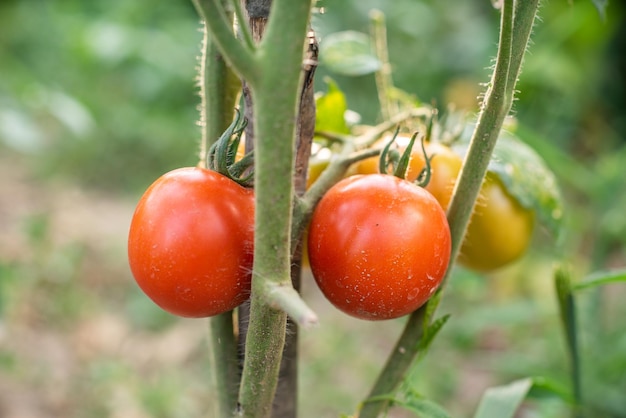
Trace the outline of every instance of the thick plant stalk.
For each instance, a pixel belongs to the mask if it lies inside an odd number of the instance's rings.
[[[285,339],[286,312],[301,326],[307,326],[316,322],[317,318],[300,297],[291,284],[290,269],[290,243],[293,194],[293,166],[295,125],[304,41],[311,8],[311,0],[274,0],[264,39],[257,46],[251,42],[238,40],[219,0],[196,0],[200,5],[209,32],[228,63],[250,86],[255,106],[255,246],[249,326],[239,395],[237,416],[255,418],[269,417],[278,377],[278,372]]]
[[[456,184],[448,211],[448,218],[451,230],[452,242],[452,253],[447,275],[449,275],[461,245],[465,231],[486,172],[489,161],[503,122],[511,107],[515,86],[538,5],[538,0],[504,0],[501,12],[500,35],[496,65],[463,166]],[[418,354],[418,344],[423,334],[423,322],[427,309],[428,303],[411,314],[405,327],[368,397],[371,401],[366,400],[359,414],[359,418],[376,418],[389,404],[388,395],[393,395],[404,378],[406,373]]]
[[[317,45],[313,33],[308,34],[309,47],[304,62],[304,78],[301,89],[296,131],[294,183],[295,194],[299,196],[305,192],[308,162],[310,155],[315,126],[315,107],[313,79],[317,63]],[[282,360],[280,366],[278,384],[271,415],[274,418],[295,418],[297,414],[298,362],[298,328],[292,319],[287,318],[287,330]],[[247,15],[246,19],[254,42],[258,43],[262,39],[269,14],[269,3],[252,0],[245,1]],[[301,266],[301,244],[299,239],[292,240],[291,280],[295,290],[300,292]],[[246,338],[250,314],[250,306],[246,305],[239,308],[239,328],[241,337],[239,343],[241,353],[245,352]],[[245,115],[249,120],[254,121],[254,104],[251,90],[244,84]],[[255,136],[254,124],[249,124],[246,128],[246,151],[250,151],[254,148],[253,140]],[[244,355],[240,363],[243,364]]]
[[[232,121],[237,94],[241,87],[239,80],[233,72],[226,64],[216,45],[211,40],[207,30],[203,27],[202,53],[198,80],[200,88],[200,95],[201,99],[200,110],[201,142],[199,158],[201,166],[205,165],[206,155],[212,143],[216,141]]]
[[[269,417],[277,382],[279,367],[284,345],[286,318],[285,313],[268,304],[264,293],[285,291],[296,293],[291,284],[291,250],[290,246],[293,194],[293,170],[295,125],[304,43],[311,6],[310,1],[275,0],[265,34],[259,45],[261,79],[261,83],[251,83],[255,109],[256,144],[255,185],[257,202],[255,238],[255,261],[253,275],[253,288],[243,374],[239,399],[244,417]],[[302,43],[293,42],[293,39],[302,39]],[[284,300],[296,301],[295,296]]]
[[[203,24],[202,52],[198,77],[201,98],[200,111],[201,141],[199,159],[199,165],[204,166],[206,162],[207,151],[211,145],[221,134],[232,121],[234,105],[240,84],[232,71],[226,64],[209,34],[207,28]],[[237,362],[236,340],[233,327],[233,312],[227,312],[208,319],[209,370],[211,377],[211,390],[217,397],[212,403],[212,416],[216,418],[231,418],[236,408],[239,377]],[[196,3],[200,15],[202,15],[202,8]]]
[[[209,358],[210,364],[210,371],[212,379],[212,393],[216,394],[216,399],[213,401],[211,417],[218,418],[231,418],[236,409],[237,399],[237,394],[239,383],[239,373],[237,365],[237,346],[234,334],[233,325],[233,316],[231,311],[222,314],[209,319],[209,329],[208,338],[210,350],[210,354]]]

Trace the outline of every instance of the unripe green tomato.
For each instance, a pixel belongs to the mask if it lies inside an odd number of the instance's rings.
[[[500,179],[494,173],[488,173],[483,184],[463,242],[458,260],[463,266],[478,271],[486,272],[494,270],[509,264],[523,255],[529,246],[533,231],[535,219],[534,213],[531,209],[525,208],[513,197],[509,194]]]

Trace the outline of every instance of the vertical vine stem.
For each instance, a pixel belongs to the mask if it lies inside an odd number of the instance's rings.
[[[199,159],[200,165],[204,165],[207,151],[212,143],[216,140],[231,122],[237,94],[240,89],[240,83],[233,71],[229,68],[215,43],[211,39],[206,27],[203,25],[203,33],[202,50],[198,80],[201,100],[200,109],[201,142]],[[229,14],[229,19],[232,19],[232,14]]]
[[[503,0],[501,11],[500,34],[496,64],[483,103],[476,127],[457,182],[447,214],[452,236],[452,253],[445,282],[447,281],[459,251],[467,225],[482,183],[503,122],[511,109],[515,86],[538,7],[538,0]],[[423,321],[428,308],[426,304],[410,315],[403,331],[360,411],[359,418],[376,418],[389,404],[389,400],[381,400],[396,391],[418,354],[419,342],[423,333]]]
[[[236,409],[237,401],[237,392],[239,384],[239,375],[237,363],[237,347],[233,327],[233,316],[231,311],[222,314],[209,319],[209,329],[208,338],[210,351],[209,362],[209,370],[211,374],[212,382],[211,388],[216,397],[212,406],[213,413],[211,416],[215,418],[231,418]]]
[[[580,351],[575,299],[572,287],[570,273],[568,269],[561,265],[555,269],[554,276],[554,280],[557,299],[566,345],[568,351],[572,386],[572,391],[575,404],[572,410],[572,418],[582,418],[583,393],[582,389],[581,370]]]
[[[291,240],[292,206],[294,199],[293,172],[297,107],[299,96],[304,45],[312,5],[310,0],[274,0],[264,36],[259,45],[259,68],[261,75],[260,82],[250,82],[255,108],[255,180],[256,202],[255,225],[255,246],[252,295],[244,365],[239,401],[243,417],[269,417],[278,378],[279,367],[285,340],[286,314],[270,304],[265,296],[272,292],[277,295],[283,290],[287,293],[294,292],[291,296],[282,300],[302,304],[291,284]],[[317,321],[315,315],[303,306],[301,319],[294,315],[299,309],[293,306],[291,317],[303,324]],[[279,305],[283,310],[288,305]]]
[[[202,49],[198,80],[201,100],[200,107],[200,115],[201,137],[199,161],[201,166],[205,165],[207,152],[211,145],[221,134],[232,121],[233,110],[240,84],[233,71],[229,68],[208,31],[203,18],[203,32]],[[239,382],[239,374],[237,368],[237,348],[233,325],[233,312],[228,312],[208,319],[208,337],[211,384],[212,392],[217,396],[212,405],[212,415],[216,418],[227,418],[231,417],[236,408]],[[203,17],[203,10],[198,1],[193,0],[199,14]],[[232,13],[226,13],[227,18],[232,22]],[[222,0],[225,7],[227,0]]]
[[[305,42],[312,0],[274,0],[264,37],[258,45],[238,40],[229,21],[224,7],[220,0],[194,0],[201,10],[208,31],[228,63],[250,86],[255,107],[254,127],[255,131],[255,234],[250,311],[250,320],[246,337],[245,357],[239,390],[236,416],[250,418],[265,418],[270,416],[278,379],[278,372],[284,346],[287,314],[302,326],[315,323],[317,318],[293,288],[291,281],[290,248],[292,205],[294,199],[293,170],[297,107]]]
[[[399,110],[397,102],[392,96],[392,88],[393,84],[392,75],[392,70],[388,54],[385,15],[380,10],[374,9],[369,13],[370,23],[370,33],[374,43],[375,53],[381,64],[380,70],[376,71],[375,76],[382,119],[389,120],[391,116],[397,114]]]

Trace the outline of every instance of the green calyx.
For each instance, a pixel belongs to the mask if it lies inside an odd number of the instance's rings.
[[[397,177],[402,179],[406,179],[406,175],[408,170],[412,152],[415,141],[420,132],[415,132],[411,137],[409,142],[401,155],[396,149],[390,148],[396,139],[399,132],[399,128],[397,128],[391,140],[386,144],[381,153],[379,163],[379,173],[388,173],[388,168],[392,166],[392,174]],[[428,157],[425,147],[425,139],[423,135],[420,140],[421,147],[425,162],[425,166],[418,177],[415,183],[420,187],[424,187],[429,183],[431,176],[431,160],[433,156]]]
[[[246,154],[237,162],[237,151],[241,141],[241,137],[248,123],[247,119],[242,117],[238,109],[236,109],[236,116],[234,120],[215,143],[212,145],[207,154],[206,166],[210,169],[217,172],[234,181],[244,187],[253,187],[254,172],[251,169],[254,163],[253,151]]]

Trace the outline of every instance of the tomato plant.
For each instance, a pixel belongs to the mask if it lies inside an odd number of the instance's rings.
[[[211,170],[187,167],[175,170],[165,174],[154,182],[141,197],[131,222],[128,243],[128,254],[131,271],[138,285],[158,306],[173,314],[185,317],[203,317],[216,315],[233,309],[248,298],[250,290],[253,248],[254,196],[252,191]]]
[[[486,177],[477,200],[459,255],[459,262],[466,267],[479,271],[491,271],[501,267],[519,258],[529,246],[534,227],[534,213],[531,209],[523,207],[507,190],[496,174],[489,172]]]
[[[439,285],[445,273],[449,260],[451,248],[450,232],[444,211],[431,194],[409,182],[394,176],[383,174],[351,176],[335,184],[323,197],[314,211],[308,234],[308,252],[312,273],[321,290],[328,300],[345,313],[362,319],[377,320],[396,318],[412,312],[427,301]]]

